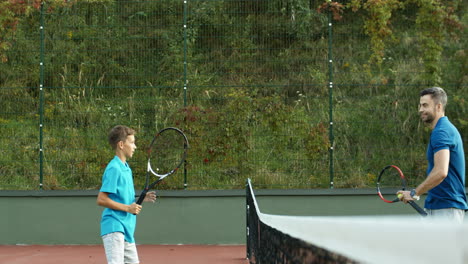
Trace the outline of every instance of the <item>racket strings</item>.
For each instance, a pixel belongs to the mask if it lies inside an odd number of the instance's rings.
[[[177,169],[180,165],[185,156],[187,144],[183,135],[174,130],[166,130],[156,136],[148,152],[148,168],[153,174],[160,175],[165,175]]]
[[[389,168],[384,171],[380,176],[379,181],[378,183],[380,188],[401,188],[402,186],[406,186],[406,180],[402,179],[400,174],[397,170]]]
[[[388,203],[398,202],[400,200],[396,196],[396,191],[400,190],[404,190],[406,187],[406,181],[403,174],[399,168],[391,165],[386,167],[382,170],[380,174],[377,182],[377,186],[378,194],[382,200]]]

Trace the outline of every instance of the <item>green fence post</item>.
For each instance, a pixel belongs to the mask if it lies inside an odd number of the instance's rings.
[[[184,106],[185,108],[187,105],[187,86],[188,82],[187,75],[187,9],[188,1],[184,0],[183,19],[183,33],[184,39],[183,44],[184,52],[183,50],[184,56],[184,63],[183,61],[184,67],[184,78],[184,88],[183,92]],[[184,189],[187,189],[188,184],[187,183],[187,160],[185,160],[184,165]]]
[[[43,187],[43,157],[44,159],[43,151],[44,153],[43,144],[43,132],[44,110],[44,2],[41,2],[40,13],[40,70],[39,93],[39,134],[39,188],[42,189]]]
[[[329,166],[330,188],[334,188],[334,161],[333,157],[334,151],[334,145],[333,122],[333,67],[332,44],[333,46],[332,37],[332,13],[329,9],[328,16],[328,61],[329,81],[328,85],[329,95],[329,144],[330,142],[329,149]]]

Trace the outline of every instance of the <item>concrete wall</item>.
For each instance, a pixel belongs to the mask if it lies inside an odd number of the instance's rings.
[[[211,190],[209,191],[158,191],[158,201],[154,204],[146,204],[138,218],[137,230],[135,236],[138,244],[245,244],[245,190]],[[100,215],[103,209],[96,205],[97,191],[0,191],[0,244],[100,244],[99,227]],[[301,215],[316,216],[406,214],[416,214],[410,206],[401,203],[393,204],[386,204],[379,199],[374,190],[346,189],[336,189],[332,190],[255,190],[260,209],[263,213],[293,215]]]

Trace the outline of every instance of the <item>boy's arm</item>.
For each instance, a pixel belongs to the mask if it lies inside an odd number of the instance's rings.
[[[130,204],[132,205],[128,205],[116,202],[109,198],[109,193],[103,192],[99,192],[97,199],[97,203],[100,207],[101,206],[115,210],[117,210],[126,212],[134,214],[138,214],[141,210],[141,205],[134,203]]]

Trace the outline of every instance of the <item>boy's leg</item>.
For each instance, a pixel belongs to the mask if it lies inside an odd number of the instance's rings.
[[[108,264],[123,264],[124,262],[125,243],[123,234],[119,232],[115,232],[113,233],[107,234],[103,236],[102,237],[105,251]]]
[[[137,252],[136,245],[135,243],[131,243],[125,242],[125,252],[124,256],[125,264],[138,264],[139,262],[138,254]]]
[[[136,245],[135,243],[131,243],[125,242],[125,264],[136,264],[140,263],[140,260],[138,258],[138,253],[136,249]]]

